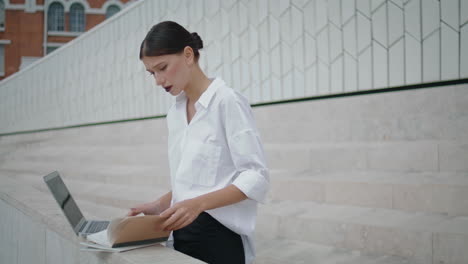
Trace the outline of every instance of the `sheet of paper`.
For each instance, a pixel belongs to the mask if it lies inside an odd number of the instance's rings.
[[[88,240],[93,242],[97,244],[103,245],[109,247],[111,247],[111,245],[108,239],[107,229],[104,230],[87,236],[87,238]]]
[[[156,243],[141,245],[132,246],[124,247],[112,248],[92,243],[86,242],[80,242],[81,246],[86,246],[79,249],[82,251],[88,251],[107,252],[111,252],[109,253],[116,252],[123,252],[135,249],[147,247],[155,245],[160,243]]]
[[[165,219],[158,216],[150,215],[146,216],[136,216],[112,219],[107,229],[97,233],[91,234],[86,237],[87,241],[82,243],[88,243],[87,245],[94,248],[97,248],[111,252],[119,252],[142,247],[141,245],[125,247],[118,246],[118,244],[125,244],[129,242],[137,242],[157,239],[159,241],[167,239],[170,233],[169,231],[164,231],[155,229],[156,226],[161,226]],[[119,247],[113,248],[111,247],[116,245]],[[153,243],[147,244],[152,246]]]

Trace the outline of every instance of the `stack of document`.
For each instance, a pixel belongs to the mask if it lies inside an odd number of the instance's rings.
[[[86,241],[79,243],[83,246],[80,250],[93,251],[116,252],[121,252],[153,245],[166,241],[168,238],[170,231],[162,231],[162,223],[166,220],[156,215],[147,215],[143,216],[135,216],[115,219],[111,221],[107,229],[97,233],[86,236]]]

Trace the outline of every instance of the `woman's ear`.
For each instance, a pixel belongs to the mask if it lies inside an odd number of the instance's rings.
[[[186,46],[183,51],[183,53],[185,60],[188,65],[190,65],[194,64],[194,54],[193,50],[190,46]]]

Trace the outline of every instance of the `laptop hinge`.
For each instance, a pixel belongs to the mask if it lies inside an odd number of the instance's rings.
[[[74,230],[76,234],[80,234],[79,233],[81,229],[82,232],[85,227],[87,223],[86,219],[83,217],[77,225],[75,226]]]

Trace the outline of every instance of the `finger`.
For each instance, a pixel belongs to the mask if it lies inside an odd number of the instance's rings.
[[[181,225],[174,228],[171,230],[176,230],[181,229],[192,223],[194,221],[193,219],[189,219],[187,220],[181,224]]]
[[[167,218],[174,214],[176,210],[176,207],[174,206],[172,207],[171,207],[163,211],[160,215],[161,217],[166,218]]]
[[[133,216],[139,213],[135,208],[131,208],[127,215],[128,216]]]
[[[186,217],[179,217],[179,219],[178,220],[173,223],[175,224],[170,225],[167,229],[167,230],[171,230],[171,231],[176,229],[185,222],[187,221],[188,217],[184,216]]]
[[[169,226],[170,226],[175,222],[177,221],[179,217],[175,214],[173,214],[163,223],[162,227],[164,231],[165,230],[167,231]]]

